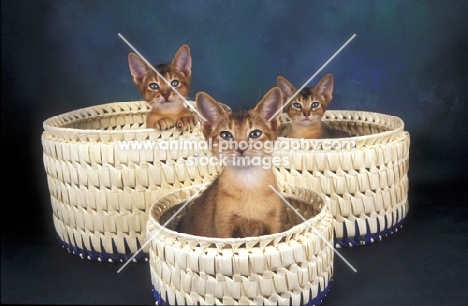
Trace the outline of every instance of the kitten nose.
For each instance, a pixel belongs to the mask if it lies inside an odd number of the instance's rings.
[[[170,95],[170,92],[163,92],[161,95],[167,100]]]
[[[243,153],[247,150],[239,148],[237,150],[238,154],[239,152],[242,157]]]
[[[303,113],[305,117],[306,117],[310,116],[310,112],[305,112]]]

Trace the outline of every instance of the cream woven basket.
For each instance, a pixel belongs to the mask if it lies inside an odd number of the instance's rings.
[[[103,261],[126,261],[136,253],[135,261],[148,260],[147,247],[144,252],[136,252],[146,241],[146,228],[149,208],[157,199],[175,189],[211,181],[220,170],[214,166],[190,163],[187,157],[196,156],[201,158],[210,154],[208,150],[195,145],[205,140],[199,126],[189,133],[174,130],[160,131],[146,128],[146,115],[150,108],[145,101],[117,102],[94,106],[77,110],[47,119],[43,124],[44,130],[42,136],[43,160],[47,178],[53,212],[53,221],[61,245],[74,254],[87,259]],[[185,147],[173,147],[182,144],[190,144]]]
[[[286,182],[324,194],[336,221],[335,231],[336,237],[336,245],[342,247],[355,246],[372,243],[392,234],[400,228],[408,212],[408,181],[410,137],[408,132],[404,131],[404,123],[400,118],[377,113],[353,111],[327,111],[323,117],[324,124],[334,129],[349,131],[353,137],[334,139],[305,140],[284,138],[278,138],[278,147],[273,154],[288,161],[276,168],[278,182]]]
[[[183,188],[164,196],[151,207],[147,228],[147,236],[149,240],[150,268],[154,296],[158,305],[302,305],[319,305],[328,291],[332,280],[334,251],[333,246],[333,230],[334,220],[322,196],[310,190],[286,185],[280,189],[284,197],[308,222],[303,221],[299,215],[289,208],[283,218],[286,230],[281,233],[256,237],[230,239],[210,238],[178,233],[173,230],[193,200],[203,192],[206,184]]]

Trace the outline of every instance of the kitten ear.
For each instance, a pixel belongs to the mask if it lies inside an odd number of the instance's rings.
[[[285,102],[292,96],[294,95],[297,90],[287,79],[281,76],[278,76],[277,79],[277,85],[280,89],[283,95],[284,101]]]
[[[192,62],[191,58],[190,49],[188,45],[185,44],[180,47],[175,56],[172,62],[175,67],[175,69],[179,71],[185,75],[186,77],[190,77],[191,75],[191,68]]]
[[[326,74],[320,81],[316,87],[318,90],[319,95],[323,96],[326,102],[326,106],[328,106],[329,102],[332,100],[332,96],[334,84],[334,79],[332,74]]]
[[[225,111],[222,108],[219,103],[206,93],[202,92],[198,92],[196,95],[196,104],[197,110],[200,114],[205,120],[201,119],[202,124],[205,131],[211,132],[216,124],[220,119],[221,117],[225,115]]]
[[[134,82],[137,84],[141,82],[146,75],[147,73],[147,66],[146,64],[137,54],[133,53],[129,53],[128,57],[128,61],[131,74],[133,77]]]
[[[283,96],[281,91],[278,87],[274,87],[268,91],[263,98],[257,105],[254,110],[263,117],[265,121],[269,124],[271,129],[276,130],[277,126],[279,125],[279,121],[282,113],[283,101]]]

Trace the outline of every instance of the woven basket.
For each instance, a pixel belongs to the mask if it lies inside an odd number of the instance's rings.
[[[199,126],[189,133],[174,130],[160,131],[145,128],[146,116],[150,109],[146,102],[136,101],[134,102],[116,102],[81,109],[47,119],[43,124],[44,130],[42,135],[43,157],[53,212],[53,220],[60,242],[68,251],[85,258],[102,261],[127,261],[144,244],[149,208],[158,198],[175,189],[211,181],[221,169],[215,167],[191,164],[187,163],[187,157],[209,155],[209,151],[192,146],[185,149],[173,150],[167,147],[170,141],[188,141],[198,143],[205,140]],[[147,247],[144,252],[139,252],[134,261],[147,260]]]
[[[150,241],[150,269],[154,296],[158,305],[251,305],[255,304],[262,305],[319,305],[329,289],[333,273],[333,230],[334,220],[322,196],[310,190],[286,185],[280,189],[285,199],[294,206],[301,215],[308,219],[306,223],[289,207],[283,218],[286,230],[281,233],[256,237],[230,239],[210,238],[178,233],[173,230],[185,212],[190,203],[176,215],[177,210],[190,200],[199,196],[205,186],[195,186],[183,188],[164,196],[151,207],[147,228],[147,236]],[[171,221],[173,215],[177,217]]]
[[[408,211],[408,179],[410,138],[408,132],[404,131],[404,123],[400,118],[377,113],[350,111],[327,111],[323,118],[324,123],[331,128],[350,132],[354,136],[350,138],[310,140],[309,147],[299,139],[278,138],[278,148],[273,154],[285,159],[289,162],[276,168],[278,180],[316,191],[325,195],[336,222],[335,230],[337,246],[343,247],[367,244],[377,241],[392,234],[400,228]]]

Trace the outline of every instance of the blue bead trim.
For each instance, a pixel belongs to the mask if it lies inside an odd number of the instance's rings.
[[[124,241],[125,246],[126,254],[117,253],[117,249],[114,240],[112,240],[112,245],[114,253],[111,254],[106,252],[102,253],[96,252],[90,240],[91,250],[83,249],[77,247],[65,242],[61,238],[57,236],[58,241],[60,245],[72,254],[88,260],[106,262],[125,262],[129,260],[134,254],[130,252],[129,248],[126,242]],[[148,254],[143,252],[139,252],[132,260],[138,262],[148,261]],[[137,243],[138,248],[140,248],[138,241]],[[102,242],[101,243],[101,249],[103,249]],[[74,241],[76,245],[76,241],[74,237]],[[81,245],[85,245],[84,243]]]
[[[340,239],[335,239],[335,245],[343,248],[348,247],[358,246],[370,244],[374,242],[378,242],[387,237],[393,234],[402,228],[403,224],[406,220],[406,217],[390,227],[388,227],[386,219],[385,220],[384,230],[380,231],[381,232],[370,234],[370,227],[368,221],[366,220],[366,235],[360,235],[359,227],[355,221],[355,231],[356,235],[353,237],[348,237],[345,225],[343,228],[344,233],[343,234],[344,237]],[[377,218],[377,228],[380,229],[380,224]],[[393,225],[393,219],[392,222]]]
[[[322,303],[324,298],[326,297],[330,290],[331,285],[332,285],[333,280],[332,278],[329,282],[328,286],[323,290],[322,291],[319,284],[319,292],[318,296],[314,298],[306,302],[308,303],[303,303],[303,297],[301,297],[301,304],[299,305],[316,306],[320,306]],[[168,300],[167,293],[165,299],[163,299],[159,292],[152,285],[152,292],[157,306],[168,306],[170,305],[164,301]],[[311,296],[312,294],[311,288],[308,295]],[[290,305],[292,305],[292,301],[290,298]],[[201,305],[198,302],[197,305]],[[186,305],[188,304],[183,304]]]

